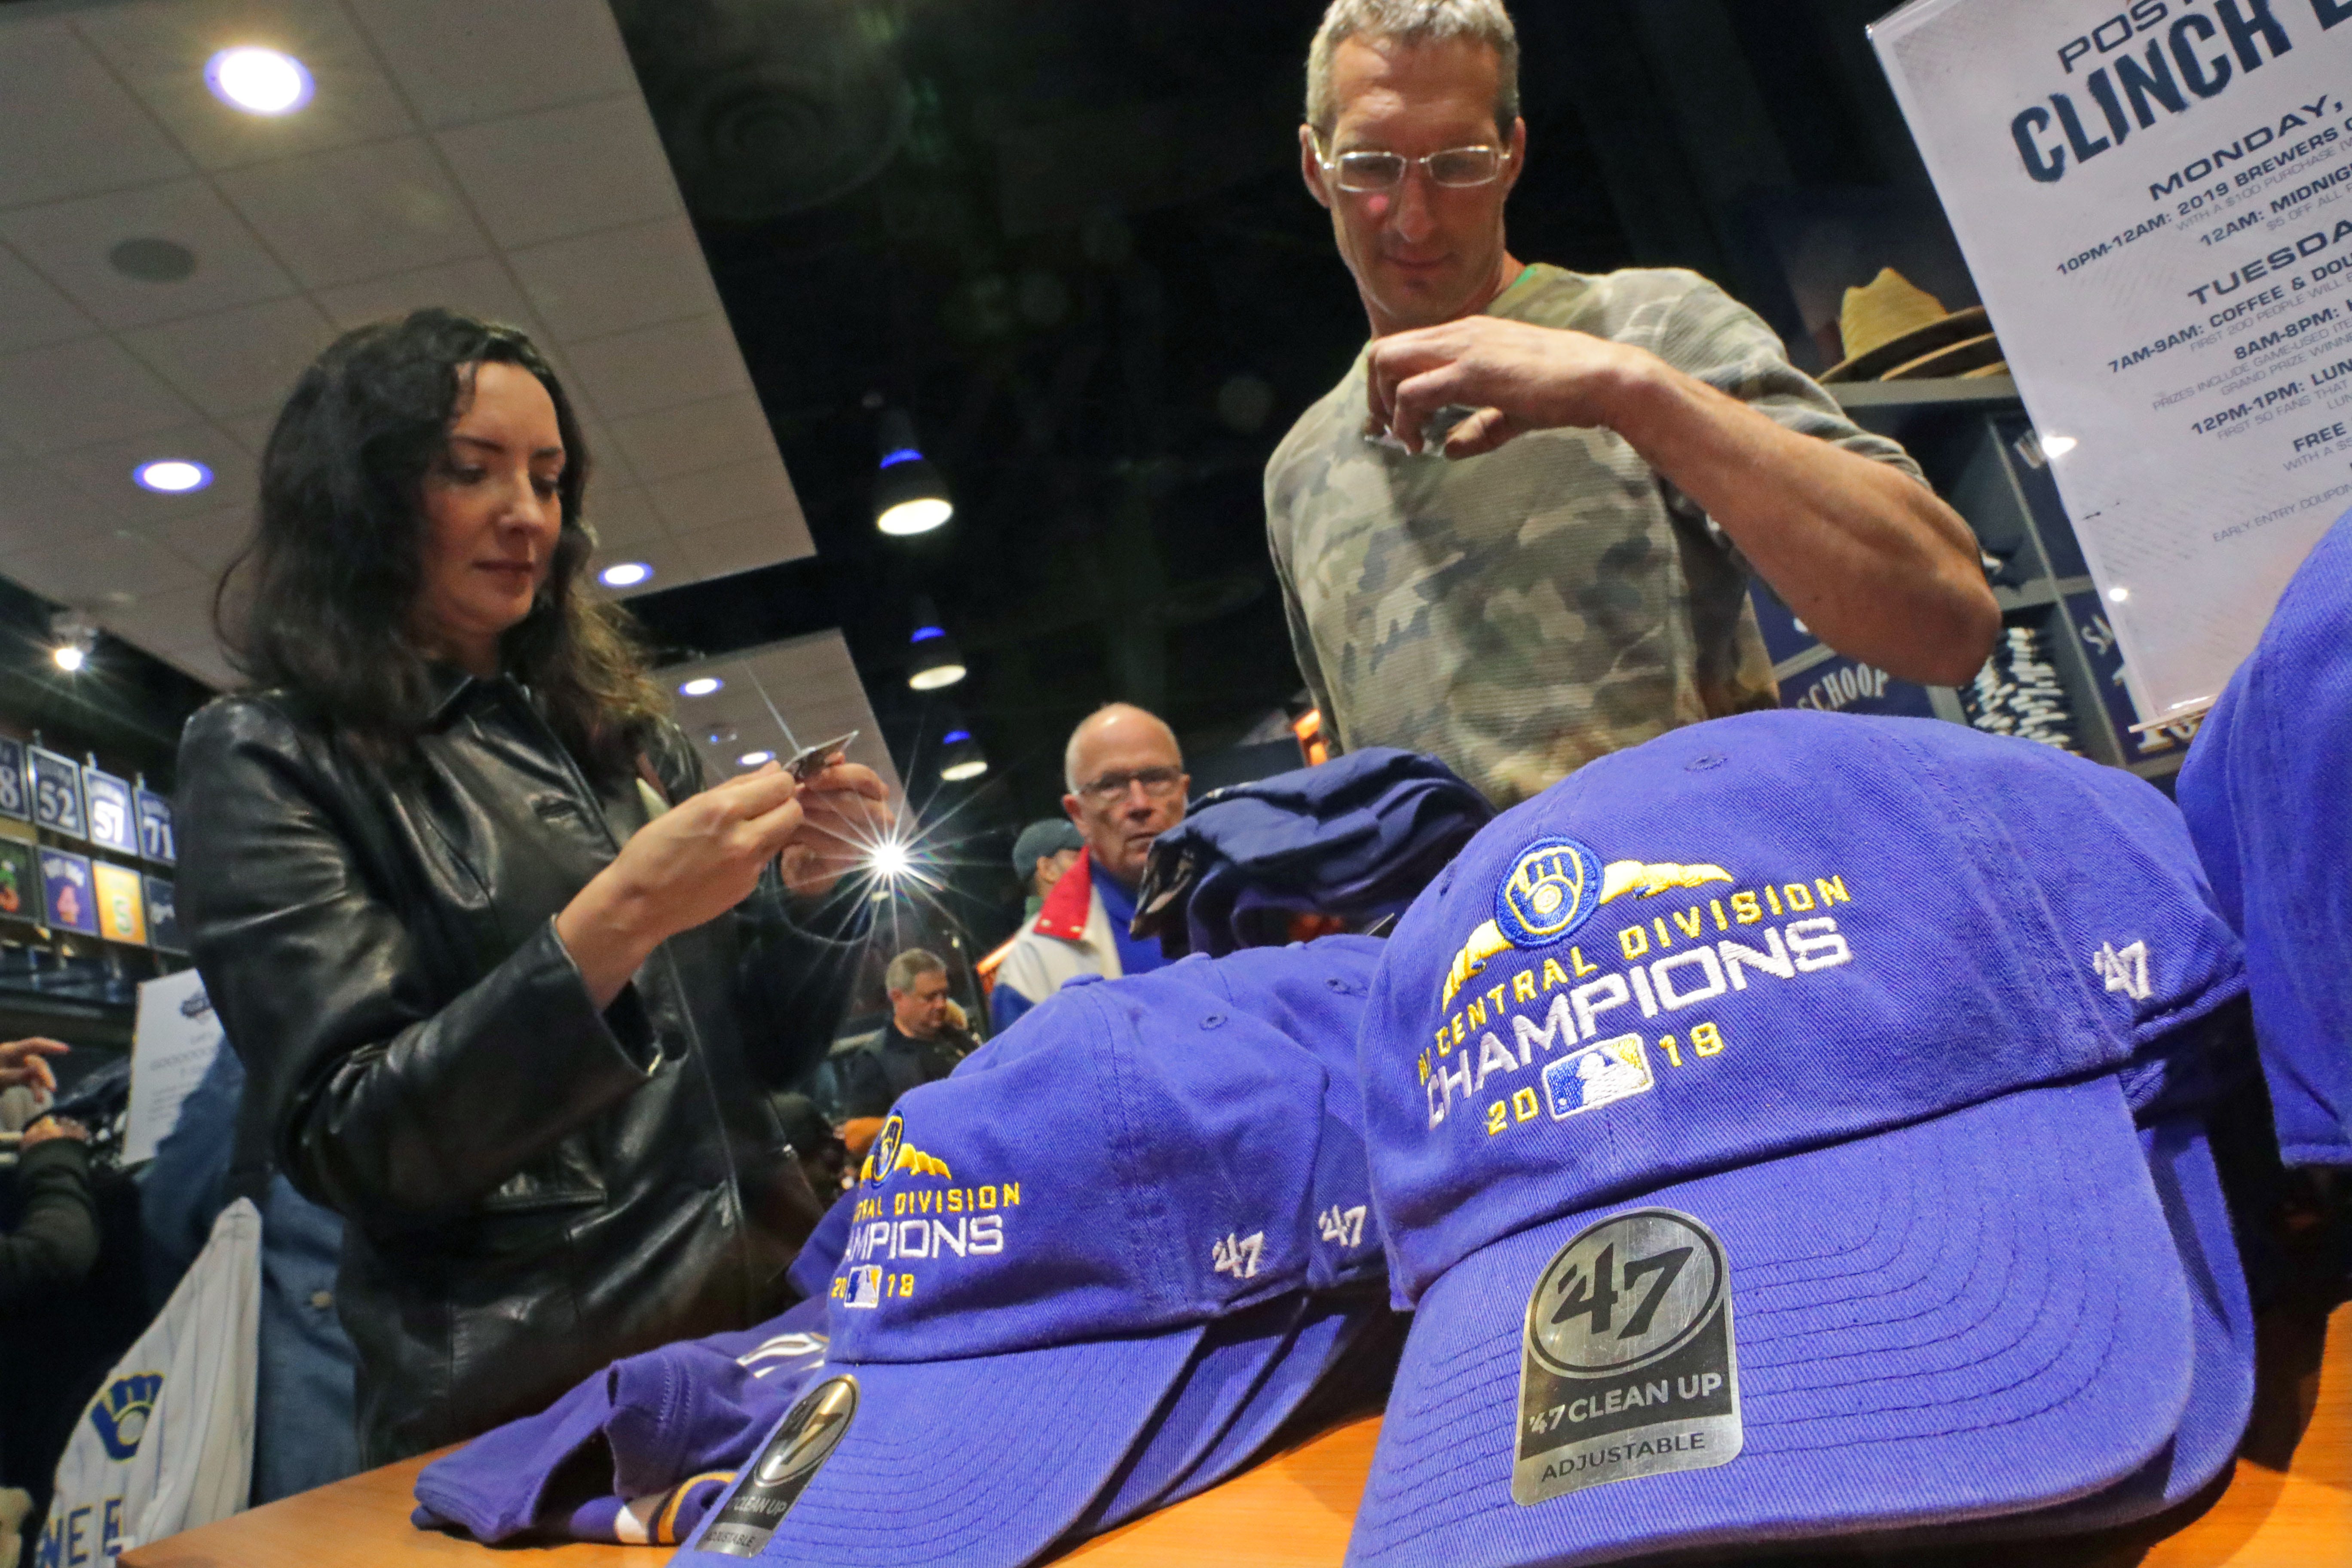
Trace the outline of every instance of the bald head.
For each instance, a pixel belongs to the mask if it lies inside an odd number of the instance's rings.
[[[1181,750],[1173,731],[1159,717],[1130,704],[1114,703],[1098,710],[1076,726],[1066,749],[1066,811],[1086,837],[1091,859],[1130,889],[1139,881],[1152,839],[1183,819],[1187,779],[1183,773]]]

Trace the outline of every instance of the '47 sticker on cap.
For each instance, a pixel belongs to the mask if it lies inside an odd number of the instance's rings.
[[[1705,1224],[1675,1210],[1646,1209],[1612,1216],[1586,1228],[1556,1252],[1536,1282],[1527,1310],[1512,1486],[1514,1501],[1528,1506],[1605,1482],[1723,1465],[1738,1456],[1742,1444],[1727,1264],[1722,1247]]]

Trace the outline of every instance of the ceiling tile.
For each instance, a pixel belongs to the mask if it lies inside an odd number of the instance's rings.
[[[614,592],[598,587],[593,591],[604,596],[625,600],[641,594],[680,585],[698,580],[691,561],[682,547],[674,539],[647,539],[625,547],[613,546],[601,549],[591,563],[590,580],[605,566],[618,561],[641,561],[653,567],[655,575],[634,588]]]
[[[262,455],[277,417],[275,409],[223,418],[216,421],[244,449],[257,458]]]
[[[634,468],[570,370],[568,363],[557,364],[548,352],[544,337],[534,334],[542,354],[549,356],[559,383],[572,405],[573,417],[579,426],[579,438],[590,457],[592,490],[607,487],[634,485],[638,481]]]
[[[23,453],[37,454],[152,432],[191,421],[194,410],[119,343],[104,339],[86,339],[0,357],[0,441]]]
[[[642,488],[625,484],[607,484],[603,479],[592,476],[585,510],[602,545],[607,552],[642,541],[667,538],[667,531]]]
[[[800,526],[797,514],[744,521],[719,527],[677,535],[678,542],[687,548],[698,573],[704,577],[715,577],[766,566],[811,552],[804,528]]]
[[[97,331],[97,324],[5,246],[0,246],[0,354],[18,349],[62,342]]]
[[[655,506],[673,532],[698,531],[754,516],[779,514],[798,515],[798,505],[781,461],[772,456],[722,468],[672,478],[649,487]]]
[[[531,0],[531,4],[486,5],[480,0],[351,0],[361,26],[372,37],[418,116],[429,127],[449,126],[636,90],[634,74],[606,0]]]
[[[750,379],[725,316],[715,314],[618,334],[573,347],[570,356],[575,374],[604,418],[615,422],[640,414],[750,388]]]
[[[201,166],[218,169],[401,135],[416,128],[367,44],[334,0],[158,0],[146,4],[89,8],[76,15],[75,25]],[[205,63],[220,49],[243,45],[277,48],[300,60],[314,79],[315,93],[309,104],[281,116],[257,115],[233,108],[214,96],[204,79]]]
[[[619,421],[612,430],[637,476],[651,482],[777,452],[771,426],[755,394],[745,392],[698,401]]]
[[[119,330],[290,295],[296,285],[205,180],[191,179],[0,214],[0,235],[106,326]],[[164,238],[186,247],[195,256],[195,271],[185,279],[169,282],[143,281],[116,269],[108,258],[116,244],[133,238]]]
[[[97,605],[107,602],[110,595],[142,595],[201,584],[204,574],[172,552],[130,530],[116,530],[92,536],[62,541],[47,548],[0,557],[0,573],[44,595],[69,605]]]
[[[339,328],[347,330],[429,306],[443,306],[492,321],[524,326],[534,326],[526,300],[506,267],[494,257],[482,256],[452,263],[388,275],[317,291],[316,298]]]
[[[163,525],[160,531],[163,542],[211,581],[242,548],[252,535],[256,518],[251,507],[221,509],[179,519]]]
[[[0,465],[0,556],[36,550],[63,534],[82,534],[115,526],[119,513],[53,459],[32,459]]]
[[[229,416],[275,410],[282,404],[305,369],[335,335],[331,325],[313,303],[299,296],[123,333],[124,342],[208,415]]]
[[[73,31],[61,21],[14,21],[0,29],[0,102],[6,110],[6,156],[0,159],[0,208],[33,204],[189,174],[192,165]]]
[[[209,423],[193,423],[131,438],[80,447],[48,459],[50,465],[89,494],[118,526],[150,527],[227,508],[250,512],[257,490],[257,459],[222,429]],[[142,462],[174,457],[202,463],[214,471],[214,483],[203,490],[180,495],[158,494],[142,489],[132,481],[132,470]]]
[[[572,343],[662,321],[719,310],[720,305],[693,227],[682,215],[620,229],[601,231],[510,252],[509,258],[541,317],[563,341]]]
[[[208,580],[137,596],[132,604],[120,606],[100,605],[96,617],[108,631],[148,651],[159,654],[176,649],[210,649],[214,643],[211,617],[213,589]]]
[[[407,138],[229,171],[216,177],[225,195],[307,287],[320,289],[433,266],[484,253],[488,247],[430,148],[419,139]]]
[[[666,156],[643,100],[634,92],[624,96],[443,132],[435,137],[487,226],[501,246],[514,247],[677,214],[683,210]]]
[[[161,655],[166,661],[215,691],[231,690],[242,683],[216,647],[207,649],[189,649],[173,650]]]

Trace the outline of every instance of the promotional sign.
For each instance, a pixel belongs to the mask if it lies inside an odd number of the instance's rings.
[[[140,872],[102,861],[93,861],[92,871],[100,936],[110,941],[144,946],[148,941]]]
[[[2257,639],[2288,578],[2326,525],[2352,505],[2352,0],[1919,0],[1871,28],[1871,36],[1965,252],[2102,596],[2144,721],[2178,717],[2215,697]]]
[[[30,819],[31,810],[26,778],[26,746],[21,741],[0,736],[0,816],[22,821]]]
[[[172,952],[185,952],[185,947],[177,923],[174,883],[169,879],[149,876],[143,879],[149,942],[156,949]]]
[[[129,783],[91,766],[84,765],[82,775],[89,839],[94,845],[132,856],[139,854],[138,835],[132,814],[131,788]]]
[[[48,925],[98,935],[99,926],[91,864],[87,857],[65,851],[43,848],[38,855]]]
[[[134,1033],[128,1121],[121,1157],[126,1166],[152,1158],[157,1146],[177,1122],[181,1104],[202,1079],[224,1043],[224,1035],[197,972],[190,970],[140,984]]]
[[[134,792],[138,837],[137,852],[146,859],[168,865],[176,863],[173,810],[167,798],[141,787]]]
[[[0,915],[45,924],[45,910],[42,902],[36,847],[12,838],[0,838]]]
[[[87,836],[82,801],[80,767],[67,757],[35,746],[27,748],[32,792],[33,820],[42,827],[77,839]]]

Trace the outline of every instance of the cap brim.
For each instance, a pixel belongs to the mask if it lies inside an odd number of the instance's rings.
[[[1908,1127],[1665,1187],[1521,1232],[1464,1259],[1422,1296],[1349,1548],[1351,1565],[1444,1562],[1467,1568],[1564,1565],[1723,1543],[1797,1541],[1997,1516],[2063,1503],[2112,1488],[2152,1461],[2179,1428],[2191,1384],[2191,1310],[2169,1234],[2118,1084],[2112,1077],[2013,1094]],[[1741,1447],[1728,1463],[1603,1483],[1522,1507],[1512,1497],[1523,1331],[1530,1291],[1556,1252],[1596,1220],[1633,1208],[1675,1209],[1711,1227],[1727,1258]]]
[[[1072,1532],[1079,1537],[1099,1533],[1150,1510],[1209,1453],[1287,1352],[1298,1329],[1306,1298],[1290,1295],[1212,1325],[1176,1393],[1162,1405],[1111,1481],[1081,1515]]]
[[[2188,1114],[2140,1130],[2138,1140],[2188,1284],[2195,1353],[2188,1404],[2175,1435],[2146,1466],[2113,1488],[2059,1508],[1990,1521],[1961,1537],[1969,1540],[2021,1539],[2085,1532],[2137,1521],[2195,1497],[2228,1469],[2251,1415],[2255,1381],[2254,1316],[2222,1190],[2201,1117]]]
[[[671,1560],[674,1564],[733,1565],[746,1562],[811,1568],[903,1568],[917,1563],[952,1563],[975,1568],[1019,1568],[1059,1540],[1108,1480],[1183,1375],[1205,1331],[1197,1324],[1161,1335],[1091,1342],[962,1360],[914,1363],[835,1362],[827,1371],[855,1375],[858,1405],[839,1441],[760,1552],[749,1560],[687,1547]]]
[[[1390,1315],[1383,1298],[1360,1300],[1310,1300],[1297,1330],[1249,1401],[1205,1455],[1159,1501],[1164,1507],[1213,1487],[1242,1470],[1285,1426],[1329,1377],[1348,1365],[1349,1353],[1368,1325]]]

